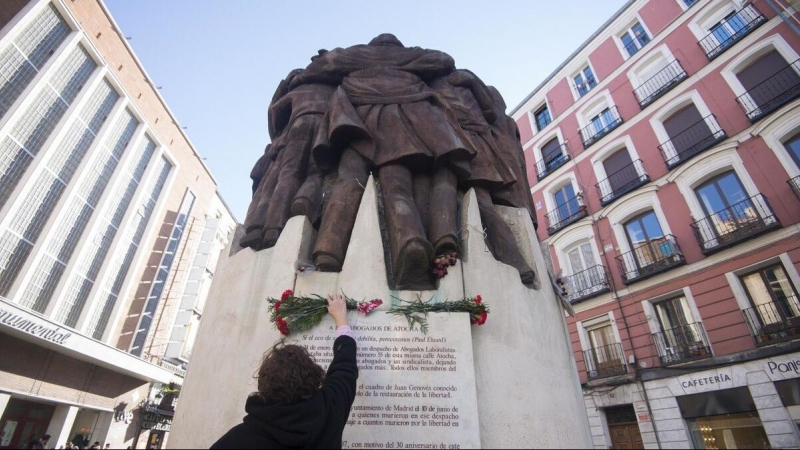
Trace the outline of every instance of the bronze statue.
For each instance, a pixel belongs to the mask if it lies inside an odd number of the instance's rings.
[[[493,203],[528,209],[535,222],[524,160],[514,121],[504,114],[505,105],[498,93],[469,71],[456,69],[452,57],[439,51],[404,46],[395,36],[382,33],[368,44],[319,52],[305,69],[292,71],[277,89],[269,110],[269,129],[272,142],[252,170],[254,193],[245,224],[247,233],[240,244],[257,249],[272,247],[291,215],[305,215],[319,230],[312,257],[318,271],[341,271],[365,184],[371,172],[378,179],[383,208],[382,217],[387,233],[390,278],[394,289],[431,289],[433,282],[430,265],[436,256],[459,253],[458,194],[475,187],[490,249],[497,259],[516,268],[525,284],[534,282],[534,272],[524,261],[508,226],[494,210]]]

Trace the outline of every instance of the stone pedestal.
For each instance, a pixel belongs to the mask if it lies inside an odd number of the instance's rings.
[[[279,298],[284,289],[294,289],[297,294],[328,294],[340,291],[357,300],[379,298],[385,300],[381,310],[389,310],[393,297],[408,300],[420,297],[434,301],[455,300],[480,294],[492,309],[486,325],[461,328],[471,335],[475,390],[477,397],[477,416],[465,420],[479,424],[478,434],[482,448],[591,448],[591,435],[562,307],[549,282],[544,261],[531,221],[523,210],[497,208],[514,232],[529,264],[535,268],[539,281],[535,290],[522,285],[516,270],[495,260],[485,245],[477,202],[472,191],[464,198],[462,216],[462,259],[441,282],[438,290],[425,292],[391,291],[387,285],[374,181],[366,186],[342,273],[295,273],[297,258],[307,259],[315,231],[303,216],[291,218],[275,248],[258,252],[246,248],[220,260],[170,434],[169,448],[207,448],[243,417],[245,398],[257,388],[253,376],[264,352],[281,337],[269,321],[270,310],[265,298]],[[392,428],[387,428],[385,443],[392,437]],[[360,324],[369,324],[371,317],[361,318]],[[400,385],[404,376],[399,372],[396,379]]]

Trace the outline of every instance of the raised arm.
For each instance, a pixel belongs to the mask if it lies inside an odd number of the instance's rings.
[[[357,347],[347,320],[345,298],[339,294],[328,297],[328,305],[329,314],[335,319],[338,338],[334,341],[333,348],[334,357],[328,369],[323,386],[323,392],[331,398],[335,409],[340,412],[342,418],[346,420],[349,415],[350,409],[355,398],[358,373],[356,357]]]

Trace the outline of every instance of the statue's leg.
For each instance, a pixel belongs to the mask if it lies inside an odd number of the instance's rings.
[[[524,259],[518,247],[512,232],[508,225],[494,209],[490,194],[484,189],[476,188],[477,199],[482,222],[487,231],[487,243],[491,252],[496,259],[515,268],[519,271],[521,280],[525,284],[530,284],[534,282],[535,276],[534,270],[530,267]]]
[[[341,270],[364,190],[362,186],[366,186],[369,174],[368,163],[353,149],[349,147],[343,151],[338,170],[338,179],[335,183],[331,197],[325,208],[313,254],[315,266],[318,270],[332,272]]]
[[[428,226],[430,222],[429,214],[430,210],[432,176],[427,173],[415,173],[413,176],[413,196],[419,212],[421,221],[425,229],[426,235],[428,231]]]
[[[263,229],[263,241],[266,248],[274,246],[284,226],[291,216],[291,205],[294,197],[305,178],[316,124],[319,120],[319,116],[305,115],[295,120],[290,129],[286,145],[279,156],[281,160],[280,169],[277,184],[271,198]]]
[[[259,250],[263,248],[263,243],[262,238],[263,228],[270,202],[269,201],[277,180],[278,175],[277,164],[272,164],[269,168],[266,174],[262,179],[253,197],[247,213],[244,225],[245,225],[246,235],[241,239],[240,244],[243,247],[250,247],[255,250]]]
[[[305,215],[309,220],[313,224],[317,222],[320,216],[322,201],[322,191],[323,179],[322,174],[312,158],[309,158],[308,171],[306,178],[294,198],[291,207],[291,216]]]
[[[434,174],[430,194],[430,202],[428,235],[429,241],[434,245],[434,255],[442,255],[453,252],[458,252],[457,223],[457,180],[455,175],[449,168],[438,168]]]
[[[429,266],[433,256],[433,248],[426,238],[420,215],[413,197],[413,185],[411,171],[407,167],[399,165],[387,165],[379,169],[378,176],[380,183],[384,207],[384,217],[387,228],[390,254],[392,262],[393,276],[397,289],[420,289],[430,283],[430,273]]]

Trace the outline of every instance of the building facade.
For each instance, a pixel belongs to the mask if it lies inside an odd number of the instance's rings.
[[[513,111],[525,150],[543,247],[576,313],[568,322],[596,448],[800,448],[800,290],[800,23],[795,0],[631,0]]]
[[[236,220],[218,193],[216,182],[101,0],[4,0],[0,7],[0,448],[25,448],[32,440],[51,434],[48,449],[83,440],[119,448],[161,448],[165,444],[176,400],[220,252],[231,239]]]

